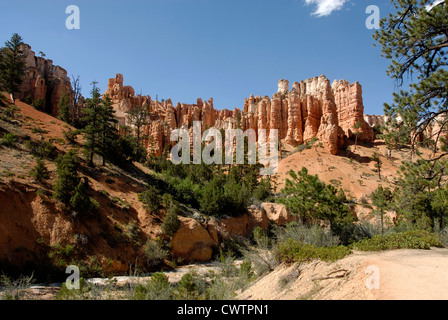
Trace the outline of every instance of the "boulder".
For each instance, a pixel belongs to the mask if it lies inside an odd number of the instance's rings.
[[[268,220],[274,223],[279,226],[281,226],[286,225],[286,224],[295,220],[295,217],[289,213],[285,205],[281,204],[271,203],[262,203],[262,207],[266,213]]]
[[[197,221],[191,218],[179,217],[181,223],[178,230],[171,239],[171,243],[173,255],[181,257],[187,261],[209,261],[212,257],[213,250],[212,248],[217,245],[216,238],[212,237],[207,228]]]

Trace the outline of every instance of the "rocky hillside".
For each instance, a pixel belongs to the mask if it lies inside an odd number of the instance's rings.
[[[112,164],[100,166],[101,160],[97,159],[97,167],[89,167],[79,145],[70,145],[64,137],[64,132],[74,129],[65,123],[20,101],[16,101],[16,107],[9,111],[1,109],[0,130],[2,138],[11,137],[11,143],[1,143],[0,148],[0,236],[0,269],[8,273],[29,273],[33,270],[36,277],[65,278],[64,269],[70,263],[79,263],[89,275],[104,276],[111,274],[126,274],[137,267],[140,271],[150,270],[145,253],[145,245],[148,240],[163,236],[160,226],[166,215],[164,207],[155,212],[147,210],[137,195],[145,190],[148,184],[156,186],[161,183],[156,174],[137,162],[119,167]],[[208,218],[187,209],[180,218],[181,223],[170,243],[172,256],[179,262],[211,260],[222,242],[229,236],[249,236],[257,225],[266,229],[271,221],[280,225],[292,220],[283,205],[265,203],[257,207],[250,208],[249,213],[235,218]],[[100,204],[94,213],[80,215],[70,210],[52,197],[54,184],[57,178],[55,159],[58,154],[63,154],[74,147],[81,161],[79,171],[81,178],[87,181],[89,195]],[[35,181],[30,174],[37,161],[33,154],[42,145],[51,151],[44,161],[49,173],[49,179],[42,182]],[[166,268],[171,264],[167,260]]]
[[[157,190],[165,183],[159,175],[139,163],[128,163],[124,166],[106,165],[88,166],[80,142],[70,142],[65,133],[75,129],[56,118],[58,102],[64,92],[70,97],[74,94],[66,71],[43,57],[36,57],[29,46],[23,46],[27,53],[25,78],[15,106],[1,110],[0,134],[5,143],[0,144],[0,198],[4,204],[0,209],[0,261],[2,270],[23,272],[34,270],[38,273],[64,276],[63,269],[69,263],[79,263],[91,274],[126,273],[137,268],[142,270],[149,269],[145,244],[150,240],[162,237],[161,225],[167,214],[167,207],[163,206],[156,210],[149,210],[138,198],[149,184]],[[175,108],[170,99],[160,102],[148,96],[135,95],[133,88],[124,85],[123,75],[118,75],[110,80],[106,92],[111,99],[120,124],[127,124],[127,112],[138,106],[148,105],[151,113],[149,124],[144,127],[144,133],[154,139],[146,148],[158,156],[169,143],[170,130],[181,127],[191,129],[193,121],[202,121],[202,130],[208,127],[277,130],[282,143],[282,157],[278,173],[272,180],[277,182],[279,191],[289,171],[309,167],[311,172],[321,174],[326,182],[345,189],[350,196],[358,199],[370,193],[380,183],[393,184],[392,176],[398,165],[390,158],[384,166],[385,181],[376,180],[370,157],[373,151],[386,148],[380,143],[374,143],[373,128],[364,120],[361,84],[351,84],[342,80],[332,82],[323,76],[293,83],[291,91],[287,80],[280,80],[277,92],[271,97],[249,96],[241,110],[214,109],[213,99],[205,101],[198,99],[196,104],[177,104]],[[249,237],[256,226],[267,228],[271,222],[280,225],[290,222],[292,218],[284,206],[279,204],[262,203],[250,207],[247,214],[237,217],[207,217],[190,208],[182,208],[179,229],[169,240],[169,249],[174,260],[165,262],[165,267],[187,261],[209,261],[229,236]],[[79,174],[87,187],[89,196],[98,203],[98,208],[94,213],[82,215],[69,210],[51,197],[57,177],[55,158],[74,148],[80,161]],[[43,162],[49,170],[49,178],[43,182],[34,181],[30,173],[36,163],[35,153],[43,148],[47,154]],[[360,142],[357,151],[342,147],[347,145],[355,132]],[[44,113],[22,101],[27,100],[35,101],[44,100]],[[315,141],[316,137],[319,143],[302,145]],[[297,149],[298,144],[306,147]]]
[[[53,186],[57,177],[54,159],[56,154],[62,154],[72,147],[64,137],[64,132],[72,128],[65,123],[22,102],[16,101],[17,108],[12,115],[3,114],[0,121],[2,135],[7,133],[15,135],[15,142],[11,145],[0,145],[0,198],[2,205],[0,209],[0,259],[2,270],[39,270],[43,273],[70,261],[83,261],[91,272],[123,274],[136,266],[145,269],[144,243],[161,235],[161,224],[167,213],[163,208],[156,213],[147,210],[138,198],[138,193],[145,191],[147,183],[158,185],[157,176],[147,168],[137,163],[121,168],[111,164],[89,168],[80,148],[78,154],[81,160],[80,175],[88,181],[89,193],[99,204],[98,212],[79,217],[51,197]],[[333,156],[320,142],[300,152],[284,152],[276,178],[278,192],[290,170],[298,170],[303,166],[309,167],[311,173],[318,173],[325,182],[344,187],[350,196],[358,199],[369,194],[379,184],[393,184],[393,175],[402,159],[406,159],[405,151],[385,161],[382,182],[377,177],[369,157],[373,151],[384,152],[386,148],[380,141],[373,145],[359,145],[351,160],[345,156]],[[193,212],[187,213],[180,217],[181,225],[171,240],[172,255],[187,261],[209,261],[227,236],[250,236],[256,225],[266,229],[270,223],[282,225],[293,219],[283,205],[265,203],[250,208],[249,213],[240,217],[216,218],[205,217]],[[37,160],[32,155],[33,147],[43,142],[51,142],[55,149],[55,155],[45,160],[51,178],[43,183],[37,182],[29,175]],[[369,210],[359,206],[357,214],[368,214]]]

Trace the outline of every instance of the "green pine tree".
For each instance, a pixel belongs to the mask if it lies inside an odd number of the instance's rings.
[[[163,222],[161,225],[162,232],[167,236],[172,238],[177,231],[179,227],[181,222],[178,218],[179,213],[179,209],[175,204],[171,204],[169,208],[168,209],[168,213]]]
[[[379,179],[381,180],[381,175],[382,163],[382,159],[381,161],[380,157],[377,152],[374,152],[372,156],[371,155],[371,160],[375,162],[374,167],[375,165],[376,171],[377,169]]]
[[[92,82],[91,98],[86,100],[86,107],[83,111],[84,116],[81,121],[86,124],[83,130],[84,135],[85,139],[84,149],[88,158],[89,164],[91,166],[93,166],[93,158],[95,153],[101,153],[100,147],[101,121],[100,117],[102,105],[101,106],[101,102],[100,89],[96,86],[97,82]]]
[[[115,150],[114,147],[116,142],[118,138],[117,124],[118,122],[115,117],[115,111],[112,106],[112,101],[107,94],[103,99],[101,104],[100,104],[98,117],[99,135],[98,145],[99,147],[99,153],[102,157],[102,164],[104,167],[107,157],[114,157]]]
[[[394,104],[385,104],[385,112],[391,119],[390,125],[396,126],[387,135],[391,136],[391,140],[400,143],[409,139],[412,144],[416,145],[418,137],[438,118],[446,119],[448,112],[447,86],[448,80],[448,61],[446,56],[448,51],[448,27],[447,2],[443,1],[434,6],[428,7],[435,1],[423,0],[394,0],[395,11],[381,21],[381,28],[374,34],[374,38],[382,47],[382,56],[392,61],[387,72],[396,81],[398,85],[402,86],[405,79],[412,79],[408,89],[394,94]],[[431,139],[440,140],[441,134],[447,130],[445,120],[444,123]]]
[[[370,196],[372,200],[373,204],[376,208],[374,211],[375,214],[379,215],[380,219],[380,223],[381,233],[383,236],[384,232],[384,219],[385,211],[387,211],[391,206],[393,198],[393,194],[391,190],[388,188],[384,188],[380,185]]]
[[[72,123],[70,106],[69,103],[69,98],[66,93],[64,88],[63,93],[63,94],[57,105],[58,106],[59,118],[60,119],[65,122],[69,124],[71,124]]]
[[[439,231],[443,230],[447,224],[448,216],[448,185],[446,185],[442,188],[440,188],[435,191],[431,200],[431,207],[433,211],[433,215],[435,219],[438,219],[438,227]]]
[[[443,201],[439,201],[444,192],[446,176],[448,169],[448,161],[443,161],[429,162],[422,160],[413,163],[405,162],[401,167],[399,171],[398,189],[396,191],[394,197],[394,206],[398,216],[400,224],[408,225],[423,229],[434,229],[434,220],[440,218],[440,210],[444,209]],[[443,217],[447,212],[442,212]]]
[[[88,194],[84,181],[80,181],[74,190],[73,193],[72,197],[70,199],[70,205],[72,209],[78,213],[83,213],[87,212],[95,207],[94,203]]]
[[[319,179],[317,175],[312,175],[308,174],[308,169],[304,167],[296,173],[291,170],[290,175],[292,179],[286,179],[285,186],[281,191],[282,195],[278,202],[285,204],[292,214],[298,216],[302,223],[313,222],[320,220],[329,220],[332,230],[340,230],[344,224],[350,223],[353,221],[348,209],[346,196],[342,190],[338,190],[331,185],[327,185]]]
[[[60,155],[56,160],[58,178],[54,186],[54,197],[58,200],[67,205],[70,205],[70,201],[80,180],[77,173],[78,169],[78,158],[75,149],[71,149],[63,156]]]
[[[204,188],[200,201],[200,205],[201,211],[207,214],[217,216],[225,214],[226,202],[225,192],[224,187],[225,180],[220,177],[214,177]]]
[[[36,160],[36,164],[33,168],[31,172],[31,176],[33,177],[36,182],[41,182],[44,180],[49,179],[49,173],[47,168],[42,158],[37,158]]]
[[[22,45],[24,44],[22,37],[16,33],[14,33],[9,41],[5,42],[5,47],[0,49],[0,91],[5,91],[10,94],[12,102],[14,103],[14,94],[18,92],[25,72],[25,59],[26,57],[22,49]]]
[[[131,126],[133,126],[135,130],[135,135],[137,139],[137,143],[139,147],[143,147],[143,141],[145,137],[142,137],[142,130],[143,126],[149,124],[149,120],[150,116],[149,106],[146,104],[141,105],[143,106],[138,106],[134,107],[131,111],[128,112],[128,122],[129,120]]]

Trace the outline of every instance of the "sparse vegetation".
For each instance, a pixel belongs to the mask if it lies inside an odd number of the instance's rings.
[[[180,225],[180,221],[178,218],[179,212],[179,208],[175,205],[171,205],[168,209],[168,213],[163,222],[161,225],[162,232],[167,236],[170,238],[176,233]]]
[[[22,276],[15,280],[5,275],[3,273],[0,277],[0,300],[21,300],[26,299],[26,289],[28,289],[34,281],[33,275],[29,276]]]
[[[371,238],[365,239],[359,242],[352,244],[352,248],[364,251],[378,251],[382,250],[405,249],[430,249],[431,246],[436,247],[444,247],[444,245],[441,241],[438,235],[422,230],[415,230],[401,233],[393,233],[386,235],[376,235]]]
[[[46,167],[44,162],[41,158],[37,158],[36,160],[36,164],[33,168],[31,172],[31,176],[33,177],[36,182],[41,182],[45,180],[49,179],[49,173],[47,167]]]
[[[164,260],[168,258],[169,254],[169,252],[165,247],[165,246],[162,241],[163,240],[158,239],[156,240],[148,240],[145,246],[145,251],[147,262],[148,265],[152,268],[157,267],[163,264]]]
[[[139,200],[144,204],[146,209],[152,211],[152,212],[156,212],[160,209],[161,205],[161,198],[159,194],[159,190],[153,186],[149,185],[148,185],[146,190],[138,195]]]
[[[31,105],[35,108],[40,111],[45,111],[45,99],[41,97],[33,101]]]
[[[279,244],[278,253],[277,258],[281,261],[302,263],[310,261],[317,259],[327,262],[333,262],[343,258],[351,253],[351,250],[344,246],[321,247],[317,247],[298,241],[292,239],[288,239],[288,240]]]
[[[5,133],[1,139],[0,140],[0,145],[3,145],[7,147],[15,147],[17,141],[17,137],[15,134],[11,133]]]

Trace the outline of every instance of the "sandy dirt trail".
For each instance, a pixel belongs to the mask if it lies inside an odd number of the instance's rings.
[[[334,263],[328,263],[316,261],[301,265],[282,265],[269,274],[259,279],[251,286],[238,295],[239,299],[256,300],[260,299],[267,300],[443,300],[448,299],[448,249],[431,248],[431,250],[394,250],[376,253],[366,252],[355,252],[347,257]],[[365,273],[371,268],[371,272]],[[376,283],[379,287],[373,287]]]
[[[448,299],[448,249],[443,249],[433,248],[430,250],[398,250],[386,252],[367,259],[365,264],[378,266],[380,275],[380,290],[371,289],[375,298],[391,300],[399,299],[414,300],[431,300]]]

